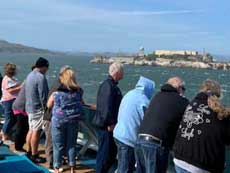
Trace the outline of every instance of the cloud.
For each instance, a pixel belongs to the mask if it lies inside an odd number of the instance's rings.
[[[138,47],[138,44],[145,44],[150,47],[163,45],[165,47],[173,45],[177,46],[186,43],[197,45],[196,42],[207,43],[208,45],[210,39],[214,43],[217,41],[225,43],[229,37],[229,34],[225,40],[221,38],[217,38],[220,34],[225,36],[223,32],[213,32],[217,28],[210,26],[209,22],[215,23],[215,20],[210,19],[210,9],[202,6],[193,7],[189,5],[178,6],[172,5],[165,6],[163,1],[161,6],[157,5],[152,8],[139,6],[132,7],[132,2],[128,8],[123,6],[108,8],[102,5],[95,5],[73,1],[70,3],[66,0],[61,1],[55,0],[8,0],[1,4],[0,9],[0,36],[13,41],[22,42],[29,45],[33,45],[39,47],[64,50],[72,49],[87,49],[95,50],[99,49],[110,50],[116,50],[122,47],[129,49],[132,47]],[[76,48],[76,39],[78,42],[78,47]],[[148,8],[150,10],[144,11]]]
[[[9,0],[3,4],[0,8],[0,23],[20,23],[25,23],[25,24],[38,22],[39,23],[52,23],[73,24],[81,22],[97,22],[101,24],[121,25],[121,23],[125,25],[129,23],[133,24],[142,23],[144,19],[145,16],[154,16],[175,15],[184,15],[188,14],[201,13],[203,10],[192,10],[188,9],[184,10],[171,10],[149,11],[144,11],[140,10],[134,11],[125,11],[104,9],[99,7],[95,7],[74,3],[74,4],[63,1],[49,0],[51,1],[39,0],[32,0],[29,2],[25,0],[14,0],[13,7]],[[138,16],[143,18],[143,20],[138,21],[136,20],[132,20],[132,16]],[[158,23],[162,23],[159,20]]]
[[[120,15],[135,16],[145,16],[160,15],[174,15],[185,14],[189,14],[200,13],[204,11],[202,10],[162,10],[160,11],[131,11],[119,12]]]

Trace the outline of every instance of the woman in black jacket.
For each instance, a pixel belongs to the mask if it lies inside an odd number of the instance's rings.
[[[175,156],[174,160],[175,166],[177,173],[223,173],[224,169],[225,159],[225,146],[229,144],[230,136],[230,129],[229,110],[221,105],[219,100],[221,89],[219,83],[215,81],[211,80],[207,80],[203,82],[200,91],[194,99],[188,106],[185,112],[182,120],[179,127],[174,147]]]

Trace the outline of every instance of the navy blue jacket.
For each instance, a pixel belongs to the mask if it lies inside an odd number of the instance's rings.
[[[100,128],[106,128],[111,125],[115,125],[117,123],[117,119],[119,107],[122,99],[122,94],[118,86],[118,82],[114,81],[112,77],[111,76],[107,76],[109,77],[100,85],[97,96],[97,108],[93,122],[94,125]]]

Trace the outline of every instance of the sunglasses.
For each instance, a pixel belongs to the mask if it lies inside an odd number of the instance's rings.
[[[186,90],[185,86],[181,86],[182,91],[185,92]]]

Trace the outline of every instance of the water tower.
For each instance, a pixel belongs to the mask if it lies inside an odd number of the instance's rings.
[[[144,58],[145,54],[144,51],[144,47],[142,45],[139,49],[139,53],[138,54],[139,58]]]

